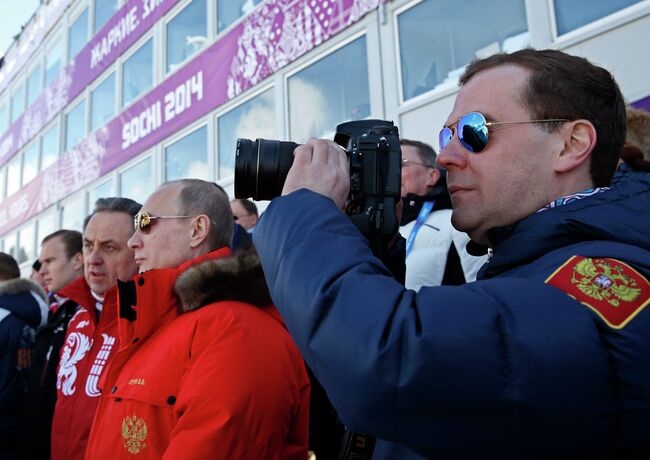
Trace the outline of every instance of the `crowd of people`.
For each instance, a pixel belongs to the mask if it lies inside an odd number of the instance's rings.
[[[164,183],[142,204],[122,197],[99,198],[80,232],[62,229],[44,237],[30,279],[22,279],[14,257],[0,254],[0,459],[244,459],[603,458],[650,458],[650,218],[650,114],[627,107],[612,74],[584,59],[554,50],[523,50],[474,61],[460,78],[460,91],[440,136],[440,152],[422,142],[402,138],[401,226],[392,243],[394,267],[386,268],[343,212],[349,191],[349,163],[342,149],[332,142],[314,139],[298,147],[281,195],[260,215],[253,201],[230,198],[219,185],[195,178]]]

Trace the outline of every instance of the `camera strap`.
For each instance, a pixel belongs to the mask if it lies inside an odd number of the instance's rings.
[[[424,223],[430,214],[434,206],[435,202],[434,200],[424,202],[413,227],[408,237],[406,245],[406,256],[408,256],[412,248],[417,234]]]

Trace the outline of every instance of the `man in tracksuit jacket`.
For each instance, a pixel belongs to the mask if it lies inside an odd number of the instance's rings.
[[[314,140],[298,148],[281,197],[273,201],[260,220],[254,238],[273,298],[297,344],[349,429],[401,444],[423,456],[434,458],[647,458],[650,454],[650,265],[650,181],[647,176],[608,188],[625,134],[624,100],[610,72],[557,50],[528,50],[496,55],[471,64],[461,78],[461,88],[441,135],[438,164],[446,169],[453,208],[452,223],[478,244],[489,247],[492,255],[475,282],[457,287],[424,287],[417,293],[402,288],[371,253],[362,236],[341,212],[349,190],[348,162],[342,150],[328,141]]]

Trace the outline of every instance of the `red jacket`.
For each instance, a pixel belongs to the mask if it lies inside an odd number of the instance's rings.
[[[105,297],[101,315],[97,323],[96,302],[83,276],[65,287],[57,294],[75,301],[78,305],[74,315],[69,321],[57,371],[57,399],[52,426],[52,460],[83,460],[90,430],[100,395],[98,385],[100,375],[120,345],[117,334],[116,293],[114,289],[107,292]]]
[[[237,300],[214,301],[219,298],[242,298],[223,292],[236,284],[213,271],[196,271],[202,267],[217,267],[223,260],[210,260],[199,266],[197,259],[176,269],[162,269],[146,272],[120,288],[120,309],[119,330],[122,346],[102,379],[102,396],[94,421],[85,459],[211,459],[273,459],[302,460],[307,459],[309,384],[303,361],[273,306],[261,307]],[[185,285],[178,291],[196,298],[182,305],[187,312],[180,313],[174,285],[179,274],[191,265],[195,265],[182,276]],[[244,276],[242,285],[245,296],[259,289]],[[230,255],[229,249],[222,249],[199,259],[214,259]],[[225,287],[218,285],[222,278]]]

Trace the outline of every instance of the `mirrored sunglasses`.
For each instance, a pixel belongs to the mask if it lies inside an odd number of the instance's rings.
[[[143,234],[148,234],[150,231],[154,221],[161,219],[175,219],[190,218],[193,216],[154,216],[150,215],[147,211],[139,211],[134,217],[134,231],[140,230]]]
[[[439,134],[439,145],[441,151],[450,143],[455,133],[463,147],[469,151],[475,153],[481,152],[487,145],[489,138],[488,134],[490,126],[506,124],[537,123],[548,123],[552,122],[557,123],[571,121],[566,118],[515,121],[487,122],[485,116],[478,112],[471,112],[461,116],[456,122],[448,126],[443,127]]]

